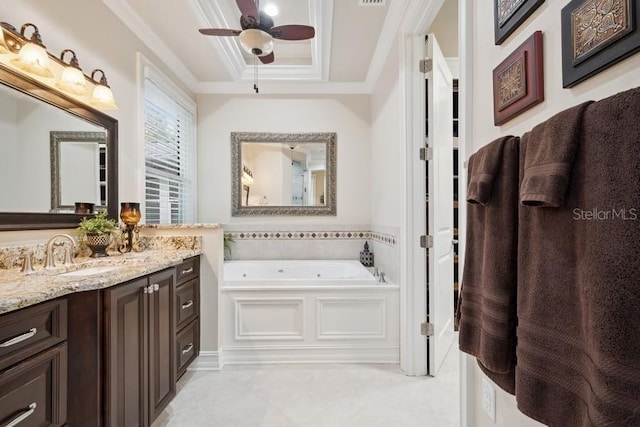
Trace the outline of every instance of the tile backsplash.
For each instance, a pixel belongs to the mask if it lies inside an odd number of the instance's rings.
[[[0,270],[7,269],[17,268],[21,267],[23,258],[26,254],[31,253],[34,267],[44,265],[46,245],[46,242],[38,241],[26,241],[0,246]],[[201,245],[201,239],[197,236],[156,236],[152,237],[142,237],[140,238],[146,248],[150,250],[175,249],[199,249]],[[60,245],[56,245],[54,249],[54,261],[59,264],[64,261],[64,248],[68,247],[69,243],[62,240]],[[84,245],[76,246],[76,257],[80,254],[89,255]]]
[[[231,235],[234,240],[232,244],[231,259],[237,260],[258,259],[358,259],[365,242],[369,243],[370,250],[374,252],[375,265],[381,271],[385,271],[387,280],[397,282],[398,278],[399,264],[398,229],[389,227],[379,229],[368,226],[352,226],[276,227],[272,225],[258,226],[239,226],[234,224],[225,226],[225,234]]]

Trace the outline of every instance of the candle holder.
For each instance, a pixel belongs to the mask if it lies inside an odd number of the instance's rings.
[[[139,228],[137,225],[141,218],[140,203],[134,202],[122,202],[121,205],[120,218],[123,223],[123,240],[124,240],[118,248],[121,253],[130,252],[132,249],[138,252],[144,249],[133,240],[138,240]]]

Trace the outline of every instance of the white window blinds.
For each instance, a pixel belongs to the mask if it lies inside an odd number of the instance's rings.
[[[144,83],[144,127],[145,149],[145,222],[151,224],[176,224],[194,222],[195,188],[194,178],[195,174],[195,114],[190,108],[181,104],[150,77],[146,77]]]

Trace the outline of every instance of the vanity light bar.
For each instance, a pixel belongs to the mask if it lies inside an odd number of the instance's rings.
[[[70,96],[77,100],[103,110],[114,110],[118,108],[110,88],[106,82],[106,76],[102,70],[97,69],[92,72],[90,77],[83,73],[79,65],[75,52],[69,49],[63,50],[59,58],[48,52],[42,42],[38,29],[34,24],[28,23],[24,24],[19,32],[11,25],[5,22],[0,22],[0,63],[21,74],[27,74],[48,86],[52,89]],[[71,59],[67,62],[63,61],[65,53],[72,53]],[[93,77],[98,71],[102,74],[100,80],[94,80]],[[27,38],[25,33],[30,27],[33,31],[31,37]],[[53,64],[62,71],[56,73],[50,68]],[[56,82],[52,82],[56,74],[60,75]],[[89,89],[89,84],[93,86],[93,90]],[[3,57],[9,55],[8,59]]]

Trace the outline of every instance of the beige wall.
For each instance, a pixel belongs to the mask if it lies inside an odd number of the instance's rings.
[[[499,136],[509,134],[520,135],[559,111],[590,99],[596,100],[640,85],[640,54],[635,55],[578,85],[571,89],[562,89],[561,38],[560,11],[569,0],[555,0],[545,2],[525,23],[500,46],[494,46],[493,19],[493,12],[488,3],[468,1],[473,9],[473,95],[472,141],[466,141],[471,144],[468,151],[470,154]],[[500,127],[494,127],[493,122],[492,91],[492,70],[507,56],[536,30],[542,30],[544,39],[544,61],[545,101]],[[484,375],[474,366],[468,377],[474,391],[470,397],[473,410],[469,417],[472,426],[481,427],[530,427],[542,425],[524,416],[518,411],[513,397],[497,389],[496,414],[496,422],[491,421],[481,410],[480,403],[481,379]]]
[[[370,224],[371,154],[370,95],[286,95],[278,96],[250,94],[246,95],[198,95],[198,217],[200,222],[281,224]],[[231,217],[231,175],[230,164],[231,132],[275,132],[280,133],[337,132],[337,217]]]

